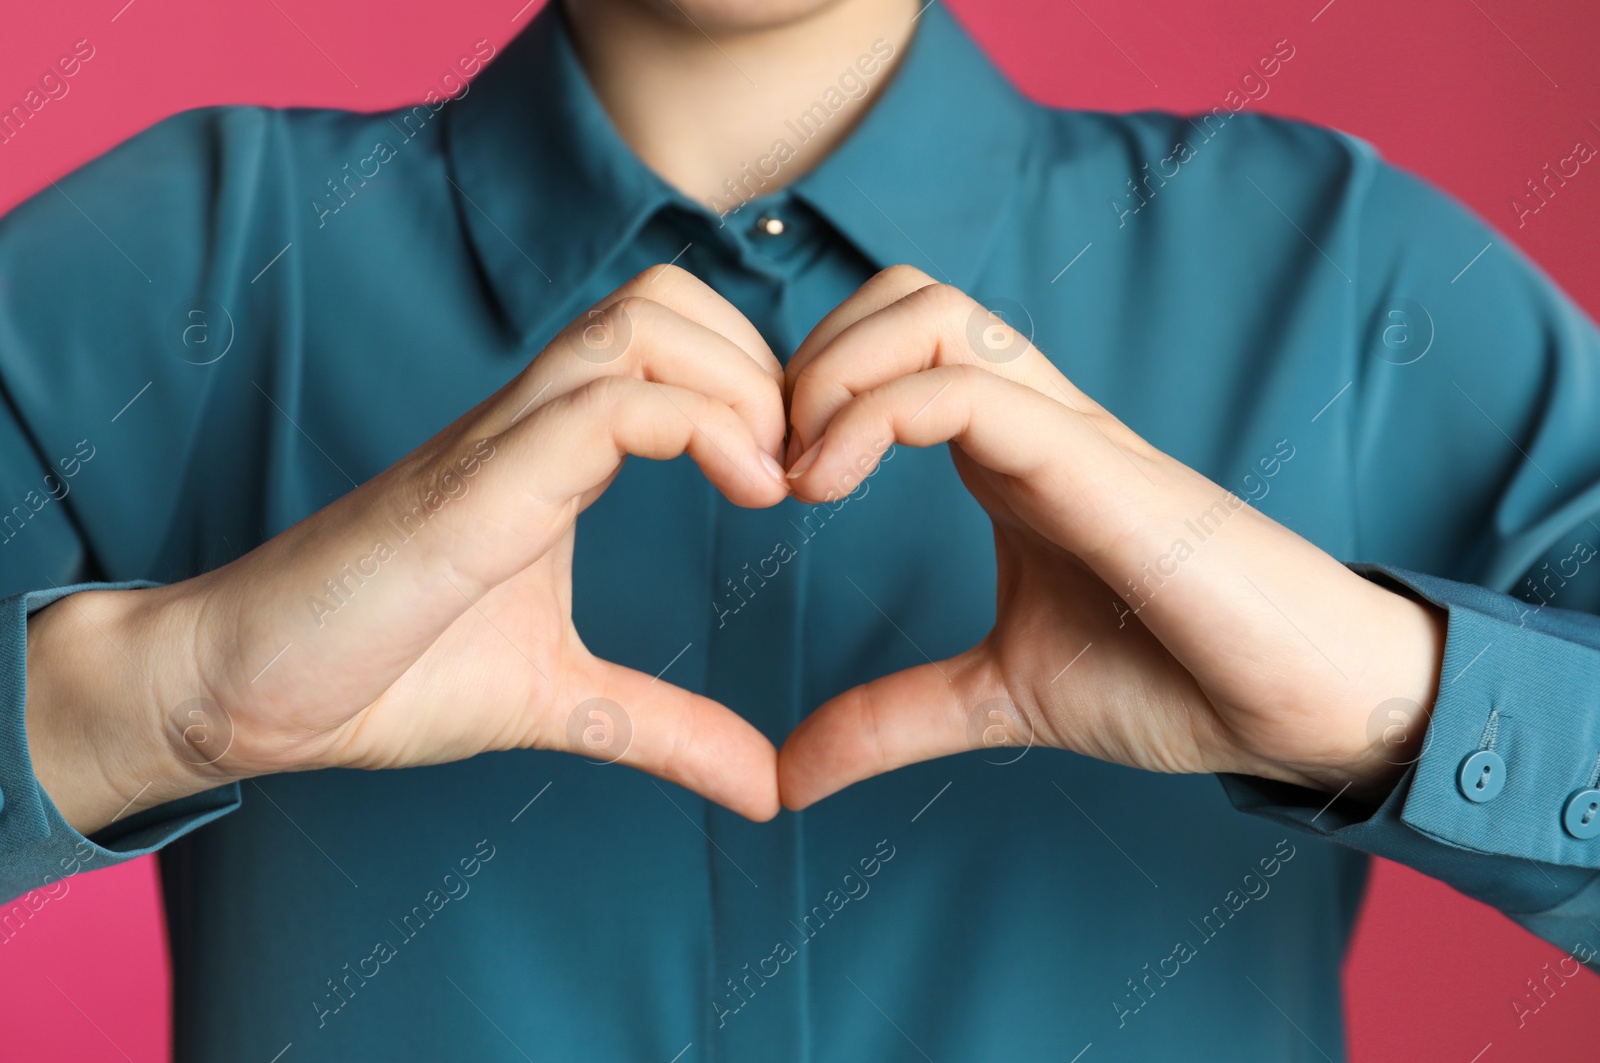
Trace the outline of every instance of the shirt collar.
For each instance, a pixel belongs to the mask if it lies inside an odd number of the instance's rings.
[[[963,290],[971,286],[1028,164],[1034,110],[939,3],[933,3],[919,16],[917,29],[891,80],[854,130],[825,161],[793,183],[792,190],[818,210],[878,268],[905,262]]]
[[[525,343],[541,341],[578,310],[568,306],[590,279],[663,206],[671,202],[717,219],[710,207],[690,201],[648,168],[622,140],[587,79],[573,46],[559,0],[550,0],[527,27],[448,109],[445,133],[450,177],[467,233],[501,309]],[[969,286],[1012,198],[1027,158],[1031,104],[1021,97],[937,2],[923,12],[904,56],[858,125],[829,157],[789,186],[879,268],[904,261],[959,287]]]

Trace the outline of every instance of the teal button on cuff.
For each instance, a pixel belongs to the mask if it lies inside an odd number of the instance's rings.
[[[1491,801],[1501,793],[1505,786],[1507,770],[1504,759],[1492,751],[1485,750],[1471,754],[1462,763],[1458,781],[1461,791],[1469,800],[1479,803]]]
[[[1574,794],[1568,802],[1563,814],[1563,825],[1568,833],[1578,840],[1588,840],[1600,835],[1600,789],[1586,789]]]

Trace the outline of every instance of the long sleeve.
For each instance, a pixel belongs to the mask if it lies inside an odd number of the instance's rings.
[[[0,900],[8,900],[76,873],[106,867],[151,853],[178,837],[236,808],[241,800],[236,782],[123,818],[91,836],[82,835],[64,820],[33,773],[24,724],[27,616],[69,594],[86,589],[125,589],[149,583],[81,584],[15,595],[0,602],[0,802]]]
[[[87,839],[65,822],[35,777],[26,736],[27,617],[76,590],[129,588],[181,577],[199,566],[185,538],[185,471],[199,439],[214,371],[248,357],[248,343],[234,344],[233,362],[216,362],[187,308],[204,312],[218,304],[213,273],[241,269],[228,217],[249,215],[237,202],[251,194],[252,141],[260,142],[262,122],[253,112],[188,111],[157,125],[57,182],[0,219],[0,597],[0,774],[0,898],[9,899],[72,874],[141,856],[239,805],[238,785],[227,786],[124,818]],[[240,475],[240,491],[249,490],[252,478]]]
[[[1437,703],[1420,749],[1404,754],[1405,775],[1376,811],[1325,795],[1235,775],[1221,780],[1236,807],[1410,866],[1498,908],[1533,932],[1584,960],[1600,955],[1600,616],[1600,415],[1600,333],[1579,308],[1501,235],[1442,194],[1381,161],[1363,145],[1372,172],[1360,218],[1355,334],[1361,342],[1351,356],[1352,395],[1343,414],[1356,493],[1360,556],[1348,559],[1366,577],[1440,606],[1449,618]]]

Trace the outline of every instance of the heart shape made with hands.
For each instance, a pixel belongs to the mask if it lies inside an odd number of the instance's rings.
[[[817,325],[785,368],[788,478],[796,498],[819,502],[833,484],[871,472],[884,439],[918,448],[948,443],[957,472],[994,524],[997,567],[997,623],[980,643],[952,658],[900,671],[845,691],[817,708],[787,737],[777,759],[782,804],[797,810],[857,781],[911,763],[982,747],[1038,745],[1066,749],[1124,765],[1162,772],[1240,772],[1375,800],[1405,767],[1390,751],[1427,726],[1445,641],[1442,612],[1371,582],[1220,486],[1149,444],[1074,385],[1002,315],[912,267],[897,266],[876,275]],[[1286,439],[1260,465],[1271,474],[1294,453]],[[1369,722],[1379,706],[1390,730],[1374,743]]]
[[[1366,734],[1371,706],[1385,705],[1385,737],[1424,727],[1442,657],[1443,623],[1429,608],[1368,581],[1207,478],[1153,447],[1079,389],[1001,315],[911,266],[879,272],[821,320],[783,367],[745,316],[691,274],[668,266],[643,273],[573,322],[512,381],[388,471],[236,562],[172,589],[140,592],[198,602],[221,614],[194,629],[226,634],[198,656],[223,663],[205,684],[232,713],[228,757],[206,769],[249,774],[330,766],[380,768],[455,760],[493,749],[548,748],[623,763],[677,783],[756,821],[804,807],[859,780],[911,763],[981,747],[1042,745],[1166,773],[1236,771],[1363,796],[1398,772]],[[748,508],[827,500],[831,487],[872,473],[887,441],[922,448],[948,444],[957,473],[994,524],[997,622],[978,644],[952,658],[889,674],[828,699],[798,725],[779,748],[729,706],[588,652],[571,621],[572,561],[577,516],[609,487],[627,454],[663,460],[687,453],[728,501]],[[425,517],[427,534],[398,540],[382,571],[311,623],[297,586],[316,586],[392,527],[395,512]],[[413,500],[439,495],[468,475],[474,485],[421,514]],[[231,634],[245,629],[262,649],[248,664]],[[1211,528],[1201,543],[1173,543],[1195,522]],[[1417,708],[1397,725],[1395,705]]]
[[[859,780],[900,766],[982,746],[1041,744],[1158,772],[1240,772],[1367,797],[1404,769],[1383,754],[1420,736],[1434,699],[1445,634],[1442,613],[1370,581],[1143,439],[1080,390],[1000,314],[909,266],[878,273],[820,321],[784,367],[743,314],[692,275],[669,266],[643,272],[569,325],[506,385],[380,474],[231,563],[175,584],[74,598],[75,610],[44,610],[71,642],[77,615],[151,663],[139,706],[163,721],[137,734],[178,751],[127,750],[129,729],[106,728],[107,763],[159,764],[162,780],[113,779],[70,811],[85,825],[110,822],[131,791],[146,805],[259,774],[330,767],[389,768],[460,760],[490,750],[539,747],[611,759],[673,781],[756,821],[808,805]],[[832,697],[797,725],[779,749],[727,705],[589,653],[572,623],[572,560],[578,515],[609,487],[626,457],[690,458],[732,504],[752,508],[827,500],[832,486],[871,474],[889,443],[948,447],[958,475],[994,525],[997,622],[978,644],[952,658],[889,674]],[[1374,705],[1382,708],[1383,744],[1367,734]],[[1210,531],[1193,545],[1179,537],[1198,523]],[[308,610],[307,591],[328,599]]]
[[[222,784],[281,771],[433,765],[495,750],[537,748],[587,755],[648,771],[759,822],[903,765],[982,747],[1044,745],[1156,772],[1238,772],[1376,801],[1411,762],[1392,751],[1419,749],[1437,691],[1445,638],[1444,612],[1366,578],[1142,438],[1078,388],[999,312],[907,265],[879,272],[818,322],[785,367],[745,316],[702,282],[671,264],[643,272],[574,321],[500,389],[386,470],[237,559],[191,579],[132,591],[85,592],[30,619],[30,741],[42,764],[84,762],[49,752],[93,745],[88,761],[109,766],[102,786],[66,788],[40,776],[69,822],[88,834],[123,815]],[[733,505],[766,509],[791,496],[811,504],[875,471],[885,443],[948,448],[959,477],[994,525],[996,624],[975,646],[951,658],[895,672],[837,694],[805,717],[778,748],[728,705],[590,653],[571,620],[576,518],[610,486],[628,455],[663,460],[686,454]],[[90,631],[145,668],[130,711],[112,722],[31,708],[100,704],[99,668],[33,669],[32,646],[98,644]],[[1289,461],[1288,440],[1262,461]]]

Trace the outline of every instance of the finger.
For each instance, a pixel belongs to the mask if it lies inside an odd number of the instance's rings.
[[[749,722],[719,703],[635,670],[595,659],[593,688],[597,695],[579,704],[567,719],[567,750],[593,759],[625,764],[682,786],[755,821],[768,821],[779,812],[775,749],[769,740]]]
[[[1075,411],[1025,384],[969,364],[940,366],[896,378],[851,399],[833,416],[819,442],[791,468],[793,493],[804,499],[822,498],[870,473],[889,442],[925,447],[951,441],[986,472],[1015,481],[1011,493],[1032,527],[1062,544],[1071,535],[1113,537],[1118,526],[1112,518],[1148,484],[1133,463],[1149,461],[1150,448],[1119,423],[1095,410]],[[904,765],[973,748],[972,710],[999,701],[1017,712],[977,648],[962,657],[899,672],[845,692],[821,706],[790,735],[779,754],[780,793],[785,806],[797,810],[859,780]],[[990,728],[981,720],[979,736]],[[1032,734],[1025,725],[1014,733]]]
[[[734,305],[699,278],[683,268],[669,263],[650,267],[593,305],[577,322],[583,321],[619,300],[635,297],[649,299],[726,338],[738,347],[778,384],[783,382],[783,368],[760,332]]]
[[[558,379],[553,391],[563,392],[607,374],[626,375],[696,391],[722,401],[746,419],[763,450],[778,456],[786,428],[776,360],[767,350],[765,367],[722,333],[663,304],[637,296],[630,296],[613,302],[599,313],[613,332],[627,333],[632,339],[615,364],[593,362],[577,356],[552,360],[548,368],[536,362],[531,373],[535,383],[546,375]],[[583,346],[579,321],[571,327],[573,348]]]
[[[628,376],[698,391],[721,400],[740,414],[751,426],[764,450],[778,456],[785,430],[781,391],[772,374],[778,363],[766,352],[767,366],[721,332],[665,304],[639,295],[626,295],[572,322],[529,367],[497,395],[486,413],[466,419],[482,434],[497,432],[521,420],[539,408],[604,376]]]
[[[663,266],[652,266],[639,274],[614,295],[642,295],[731,340],[750,356],[776,384],[784,384],[784,368],[762,334],[739,309],[704,281],[682,267],[668,263]],[[631,290],[637,282],[638,290]]]
[[[818,322],[796,350],[785,367],[786,392],[814,357],[848,326],[896,302],[913,291],[938,283],[934,278],[910,265],[897,264],[881,270],[848,296]]]
[[[817,354],[846,328],[865,317],[896,302],[913,291],[938,283],[930,276],[919,269],[905,264],[896,264],[881,270],[847,297],[817,323],[785,366],[784,392],[786,412],[792,408],[795,383]],[[783,461],[787,468],[804,449],[798,433],[790,432]]]
[[[974,748],[966,706],[974,702],[959,692],[971,685],[963,679],[957,659],[897,672],[844,692],[821,705],[791,732],[777,755],[778,789],[784,806],[797,811],[854,783],[906,765]]]
[[[603,368],[588,376],[572,376],[563,388],[552,380],[554,363],[576,360],[617,372],[619,356],[632,344],[631,318],[618,312],[605,313],[616,303],[632,299],[647,299],[716,334],[752,360],[761,372],[781,387],[783,380],[783,368],[760,333],[736,307],[688,271],[669,263],[650,267],[592,305],[563,329],[540,353],[524,372],[468,411],[457,422],[477,424],[479,435],[495,434],[526,415],[540,402],[550,400],[608,370]],[[535,377],[532,372],[543,363],[543,375]]]
[[[758,444],[748,423],[723,401],[696,391],[627,377],[606,376],[560,397],[494,441],[496,458],[483,464],[462,506],[446,508],[436,541],[455,567],[491,586],[525,567],[544,552],[596,489],[607,481],[628,455],[664,461],[687,453],[711,483],[738,506],[763,507],[777,503],[786,493],[780,470]],[[483,558],[481,567],[464,559],[469,555]]]
[[[960,291],[944,284],[920,287],[892,303],[846,326],[811,357],[807,365],[790,379],[789,416],[792,427],[790,453],[800,453],[822,434],[833,415],[854,397],[895,378],[943,365],[972,365],[1072,402],[1088,402],[1023,334]]]
[[[665,461],[687,453],[709,481],[735,504],[747,507],[767,507],[782,499],[786,488],[780,470],[759,444],[748,421],[718,397],[682,387],[625,378],[601,378],[555,402],[521,437],[514,433],[507,436],[513,462],[503,469],[508,477],[514,474],[521,445],[528,447],[526,465],[540,474],[528,483],[529,490],[550,503],[581,494],[602,482],[627,455]]]
[[[295,642],[307,667],[327,665],[327,680],[346,703],[367,704],[377,698],[457,617],[490,590],[538,560],[568,531],[585,501],[616,472],[627,454],[665,461],[686,452],[729,499],[742,506],[771,506],[787,495],[780,468],[757,444],[748,425],[726,404],[697,392],[625,377],[604,377],[558,399],[502,435],[463,445],[455,451],[408,458],[248,557],[272,575],[258,585],[292,589],[293,601],[325,602],[335,594],[337,616],[330,620],[327,606],[305,608],[296,631],[264,633],[261,642]],[[358,652],[367,666],[357,670],[336,666]]]
[[[1124,531],[1123,513],[1164,511],[1156,482],[1170,483],[1170,460],[1098,406],[1074,410],[1025,385],[969,365],[941,367],[895,379],[852,400],[834,416],[821,440],[789,469],[792,493],[803,500],[823,500],[869,475],[892,442],[921,447],[951,442],[989,475],[1011,479],[1008,503],[1032,528],[1094,566]]]
[[[1109,467],[1109,459],[1123,449],[1107,433],[1112,429],[1147,448],[1145,443],[1112,418],[1105,424],[1091,423],[1091,413],[1075,413],[1031,388],[970,365],[948,365],[900,377],[851,399],[830,421],[826,434],[789,469],[790,489],[801,499],[821,498],[839,482],[870,473],[889,442],[925,448],[951,441],[989,471],[1023,480],[1031,490],[1080,491],[1107,478],[1119,484],[1124,472],[1138,476],[1136,469]],[[1075,482],[1062,482],[1061,475],[1070,475]]]

